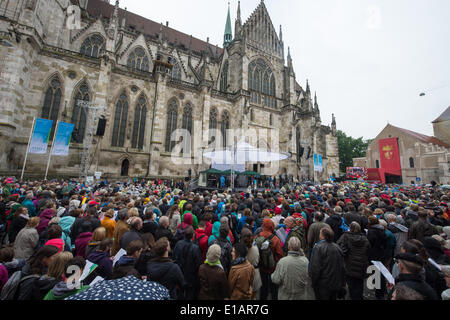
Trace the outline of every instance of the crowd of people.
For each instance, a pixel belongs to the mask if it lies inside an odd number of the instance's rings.
[[[337,183],[321,185],[290,183],[280,187],[261,190],[248,188],[244,191],[191,191],[186,184],[159,180],[116,182],[101,181],[88,185],[74,180],[26,181],[2,178],[0,194],[0,287],[2,300],[63,300],[91,287],[93,279],[110,280],[133,276],[139,279],[158,283],[166,287],[172,300],[368,300],[450,300],[450,190],[439,186],[378,185],[363,183]],[[74,265],[83,270],[88,264],[97,266],[77,287],[72,286]],[[381,272],[370,272],[373,261],[381,263],[396,281],[391,281]]]

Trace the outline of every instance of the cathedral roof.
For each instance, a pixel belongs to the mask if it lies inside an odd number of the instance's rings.
[[[126,27],[133,26],[135,30],[149,36],[156,37],[159,33],[161,24],[133,13],[119,8],[119,20],[120,22],[125,15],[126,19]],[[104,17],[109,19],[112,15],[114,10],[114,6],[102,0],[89,0],[87,8],[88,14],[92,17]],[[175,40],[180,44],[184,45],[187,50],[190,44],[190,36],[174,29],[164,26],[163,33],[167,31],[168,41],[175,44]],[[200,53],[209,47],[210,51],[215,58],[219,57],[223,52],[223,48],[217,47],[217,56],[215,56],[216,52],[216,46],[210,44],[197,38],[192,37],[191,50]]]

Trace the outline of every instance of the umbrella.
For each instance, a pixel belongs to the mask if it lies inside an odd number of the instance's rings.
[[[159,283],[143,281],[133,276],[126,277],[114,280],[108,280],[99,282],[87,289],[69,297],[64,300],[142,300],[169,300],[170,298],[169,291]]]

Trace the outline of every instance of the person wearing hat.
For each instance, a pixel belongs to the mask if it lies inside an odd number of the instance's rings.
[[[424,297],[424,300],[438,300],[438,296],[433,288],[422,279],[421,273],[423,266],[423,262],[421,258],[416,254],[410,253],[401,253],[395,257],[398,261],[398,265],[400,272],[399,276],[395,280],[396,286],[400,284],[404,285],[416,291]],[[394,289],[389,294],[389,300],[391,300],[392,294],[395,289],[396,288],[393,285],[387,286]]]
[[[200,266],[198,275],[199,275],[200,290],[198,298],[200,300],[224,300],[229,298],[229,285],[226,274],[220,261],[221,251],[221,247],[216,244],[212,244],[208,249],[204,263]]]

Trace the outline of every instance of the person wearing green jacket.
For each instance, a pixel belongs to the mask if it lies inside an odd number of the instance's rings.
[[[44,300],[63,300],[68,297],[83,291],[90,287],[86,285],[83,285],[77,281],[80,277],[86,264],[86,260],[81,257],[74,257],[67,262],[65,266],[64,280],[58,283],[48,292],[44,298]],[[78,266],[78,271],[73,272],[73,268],[77,268]]]
[[[193,227],[195,231],[198,227],[198,220],[197,216],[192,213],[192,204],[188,203],[187,202],[184,206],[184,212],[181,217],[181,223],[183,223],[183,216],[187,213],[188,213],[192,214],[193,218]]]

